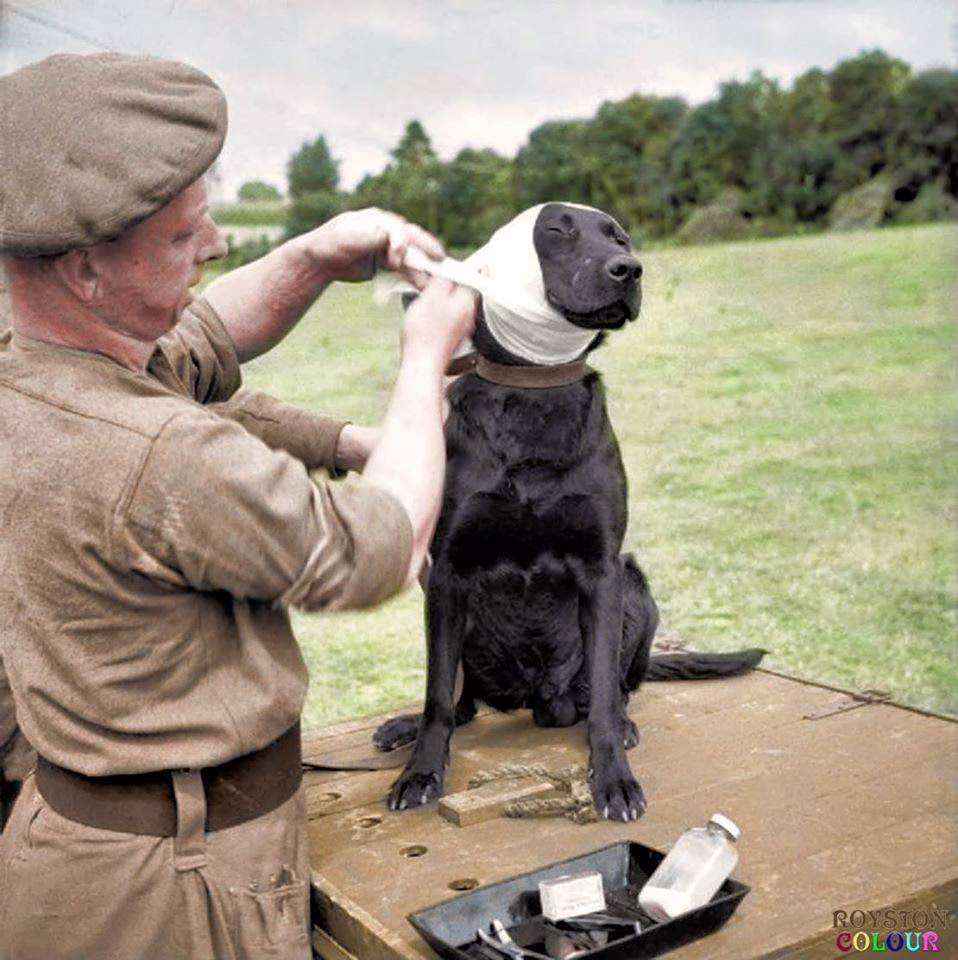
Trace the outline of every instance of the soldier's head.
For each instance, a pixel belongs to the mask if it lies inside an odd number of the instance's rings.
[[[188,287],[197,280],[201,263],[226,254],[225,240],[210,217],[203,175],[219,154],[226,131],[226,104],[221,90],[205,75],[187,65],[145,57],[101,53],[93,56],[57,55],[0,78],[0,124],[6,146],[4,175],[0,180],[0,251],[10,283],[14,325],[27,324],[28,334],[45,321],[38,309],[53,314],[48,321],[62,324],[79,310],[114,334],[150,343],[172,327],[189,299]]]

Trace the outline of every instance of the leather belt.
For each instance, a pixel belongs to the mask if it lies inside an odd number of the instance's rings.
[[[64,768],[40,756],[37,760],[36,785],[40,794],[55,812],[68,819],[92,827],[131,834],[171,837],[178,833],[171,770],[138,774],[89,777]],[[200,771],[206,795],[206,832],[213,832],[246,822],[271,811],[293,796],[301,783],[301,731],[299,722],[265,748]]]
[[[582,379],[592,369],[581,359],[558,365],[513,365],[499,364],[489,360],[478,353],[472,353],[452,360],[446,370],[447,377],[474,371],[480,378],[499,385],[537,389],[567,385]]]

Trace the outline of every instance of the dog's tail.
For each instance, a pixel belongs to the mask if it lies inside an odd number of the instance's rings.
[[[756,667],[768,651],[758,648],[727,653],[709,653],[695,652],[671,654],[655,654],[650,657],[644,680],[649,681],[714,679],[736,676],[748,672]]]

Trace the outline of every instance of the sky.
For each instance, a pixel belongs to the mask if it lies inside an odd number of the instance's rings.
[[[471,0],[138,0],[0,0],[0,74],[58,52],[88,53],[103,48],[181,59],[203,69],[224,88],[230,107],[230,130],[219,165],[222,199],[231,199],[244,180],[264,179],[285,190],[286,161],[302,142],[323,134],[339,161],[343,186],[352,187],[364,173],[381,171],[409,119],[420,119],[444,160],[464,147],[491,147],[512,156],[538,124],[550,119],[590,116],[602,102],[631,94],[678,95],[695,104],[712,98],[723,80],[745,79],[756,69],[786,85],[812,65],[828,69],[841,60],[876,46],[920,69],[956,65],[958,7],[950,0]]]

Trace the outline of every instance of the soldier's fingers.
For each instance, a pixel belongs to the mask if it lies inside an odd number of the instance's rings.
[[[409,243],[409,239],[405,224],[387,221],[383,224],[387,234],[386,259],[386,264],[389,269],[395,271],[401,270]]]
[[[456,285],[450,281],[442,277],[435,276],[430,278],[423,291],[423,295],[435,300],[445,299],[449,297],[456,288]]]
[[[441,243],[435,236],[416,224],[412,223],[406,223],[406,229],[410,238],[410,242],[424,251],[431,259],[440,260],[445,257],[445,252]]]
[[[424,289],[431,279],[431,275],[421,271],[404,268],[401,272],[403,276],[407,279],[420,291]]]

